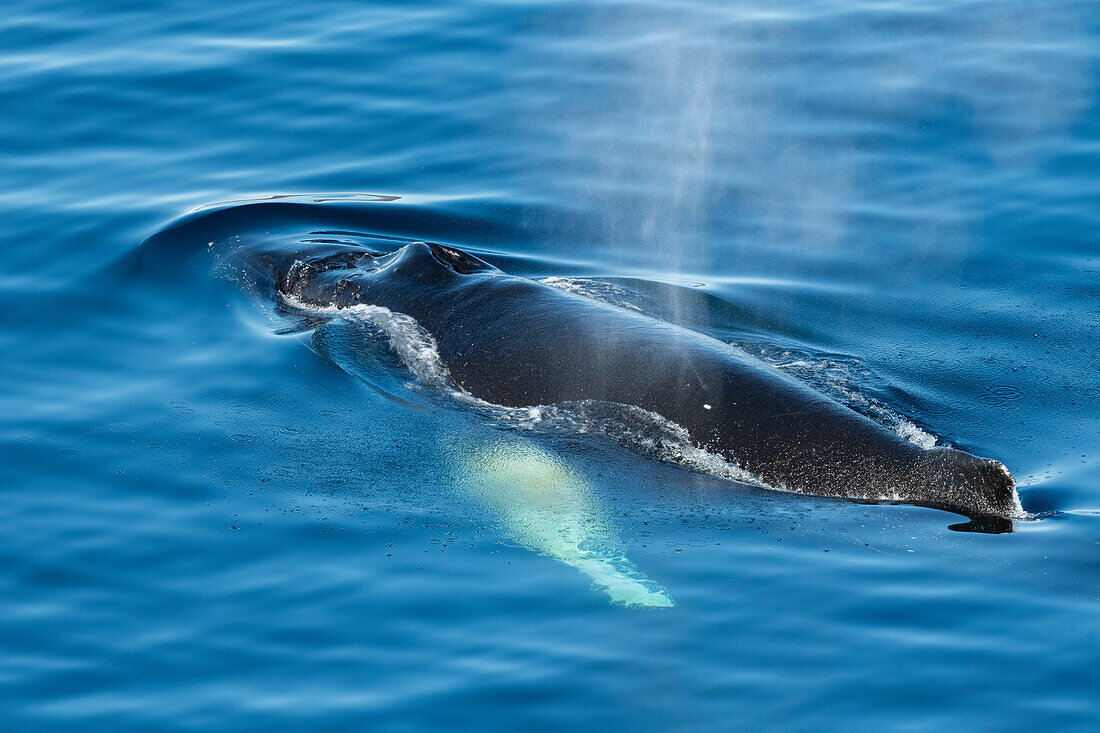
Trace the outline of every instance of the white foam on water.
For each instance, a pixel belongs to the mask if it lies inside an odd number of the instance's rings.
[[[682,426],[656,413],[636,406],[594,401],[581,401],[510,410],[502,417],[504,421],[521,428],[531,429],[544,426],[561,429],[580,434],[593,433],[608,437],[638,453],[689,468],[696,471],[745,483],[767,486],[760,478],[736,464],[693,444],[687,430]]]
[[[406,314],[396,313],[384,307],[364,304],[358,304],[343,308],[335,306],[319,306],[306,303],[291,295],[282,294],[283,303],[294,309],[357,321],[377,329],[386,336],[388,345],[401,361],[424,385],[438,389],[457,397],[474,401],[485,405],[489,404],[470,395],[455,384],[448,369],[440,357],[436,341],[414,318]]]
[[[592,279],[551,276],[540,280],[541,283],[567,292],[597,300],[619,307],[636,311],[641,313],[643,309],[633,302],[638,296],[634,293],[624,288],[608,283]]]

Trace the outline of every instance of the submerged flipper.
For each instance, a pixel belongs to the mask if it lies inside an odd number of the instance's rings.
[[[460,455],[461,482],[468,491],[499,517],[505,530],[512,539],[525,547],[576,569],[590,578],[594,586],[608,595],[612,602],[630,606],[673,607],[674,602],[666,590],[640,572],[626,556],[624,545],[602,513],[590,486],[558,458],[527,440],[505,438],[493,443],[466,449]]]

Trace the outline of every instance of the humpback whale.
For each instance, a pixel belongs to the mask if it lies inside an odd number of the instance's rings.
[[[870,502],[891,501],[929,507],[994,521],[1011,518],[1021,511],[1013,477],[1002,463],[947,447],[923,448],[742,350],[697,331],[507,273],[456,247],[426,242],[409,243],[390,253],[344,243],[234,237],[231,257],[274,296],[292,304],[340,309],[363,305],[382,307],[414,318],[435,339],[440,357],[457,385],[476,398],[499,405],[517,407],[592,401],[639,407],[685,428],[694,444],[737,464],[769,487],[802,493]]]

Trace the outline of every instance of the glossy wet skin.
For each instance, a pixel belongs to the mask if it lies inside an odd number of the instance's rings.
[[[695,443],[738,463],[771,486],[806,493],[867,501],[890,500],[941,508],[974,517],[1011,517],[1019,510],[1013,479],[1002,464],[948,448],[923,449],[733,346],[684,328],[505,273],[455,248],[417,242],[385,255],[344,245],[292,246],[253,244],[242,246],[235,255],[279,294],[305,304],[345,308],[367,303],[410,315],[436,338],[440,354],[458,385],[476,397],[505,406],[530,406],[570,401],[597,400],[639,406],[686,427]]]

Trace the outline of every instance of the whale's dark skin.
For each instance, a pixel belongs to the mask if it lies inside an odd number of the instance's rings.
[[[307,304],[342,308],[360,304],[376,305],[414,317],[437,341],[440,354],[456,382],[473,396],[504,406],[532,406],[568,401],[597,400],[639,406],[684,426],[695,443],[728,458],[773,486],[809,494],[865,500],[890,500],[947,510],[973,517],[1011,517],[1018,509],[1014,480],[1003,464],[949,448],[922,449],[871,420],[733,346],[691,330],[503,272],[464,252],[438,244],[412,243],[390,254],[375,254],[349,245],[316,245],[243,242],[234,256],[275,292]]]

